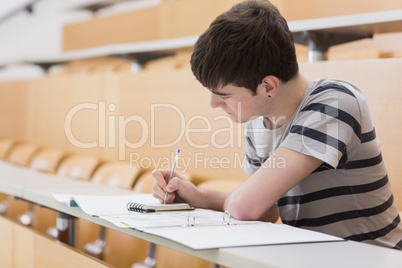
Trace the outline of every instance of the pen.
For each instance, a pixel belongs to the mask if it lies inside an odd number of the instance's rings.
[[[167,182],[167,184],[169,183],[173,176],[176,166],[178,160],[179,152],[180,154],[180,149],[178,149],[175,155],[172,168],[171,171],[169,179]],[[164,199],[164,204],[166,204],[169,196],[169,192],[166,192]]]

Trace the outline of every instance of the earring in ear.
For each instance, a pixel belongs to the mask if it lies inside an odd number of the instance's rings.
[[[271,95],[268,95],[268,98],[271,98]]]

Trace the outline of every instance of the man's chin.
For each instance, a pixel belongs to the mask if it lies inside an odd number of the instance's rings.
[[[233,122],[238,123],[244,123],[250,120],[243,118],[230,114],[229,116],[232,120]]]

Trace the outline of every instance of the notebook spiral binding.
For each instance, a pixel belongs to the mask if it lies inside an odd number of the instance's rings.
[[[129,211],[142,212],[143,214],[144,210],[144,204],[136,203],[132,202],[128,202],[126,206]]]
[[[155,212],[159,212],[178,211],[191,210],[195,209],[189,204],[183,203],[172,204],[168,205],[160,204],[145,204],[141,203],[129,202],[126,206],[127,210],[131,211],[144,213]]]

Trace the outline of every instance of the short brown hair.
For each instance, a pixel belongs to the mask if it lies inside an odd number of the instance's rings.
[[[260,0],[253,0],[240,3],[234,6],[229,10],[216,18],[205,32],[199,38],[195,45],[191,60],[191,68],[196,78],[205,87],[212,90],[231,84],[235,86],[248,88],[254,93],[264,77],[271,74],[285,83],[296,75],[298,71],[293,35],[289,29],[286,21],[275,6],[268,1]]]

